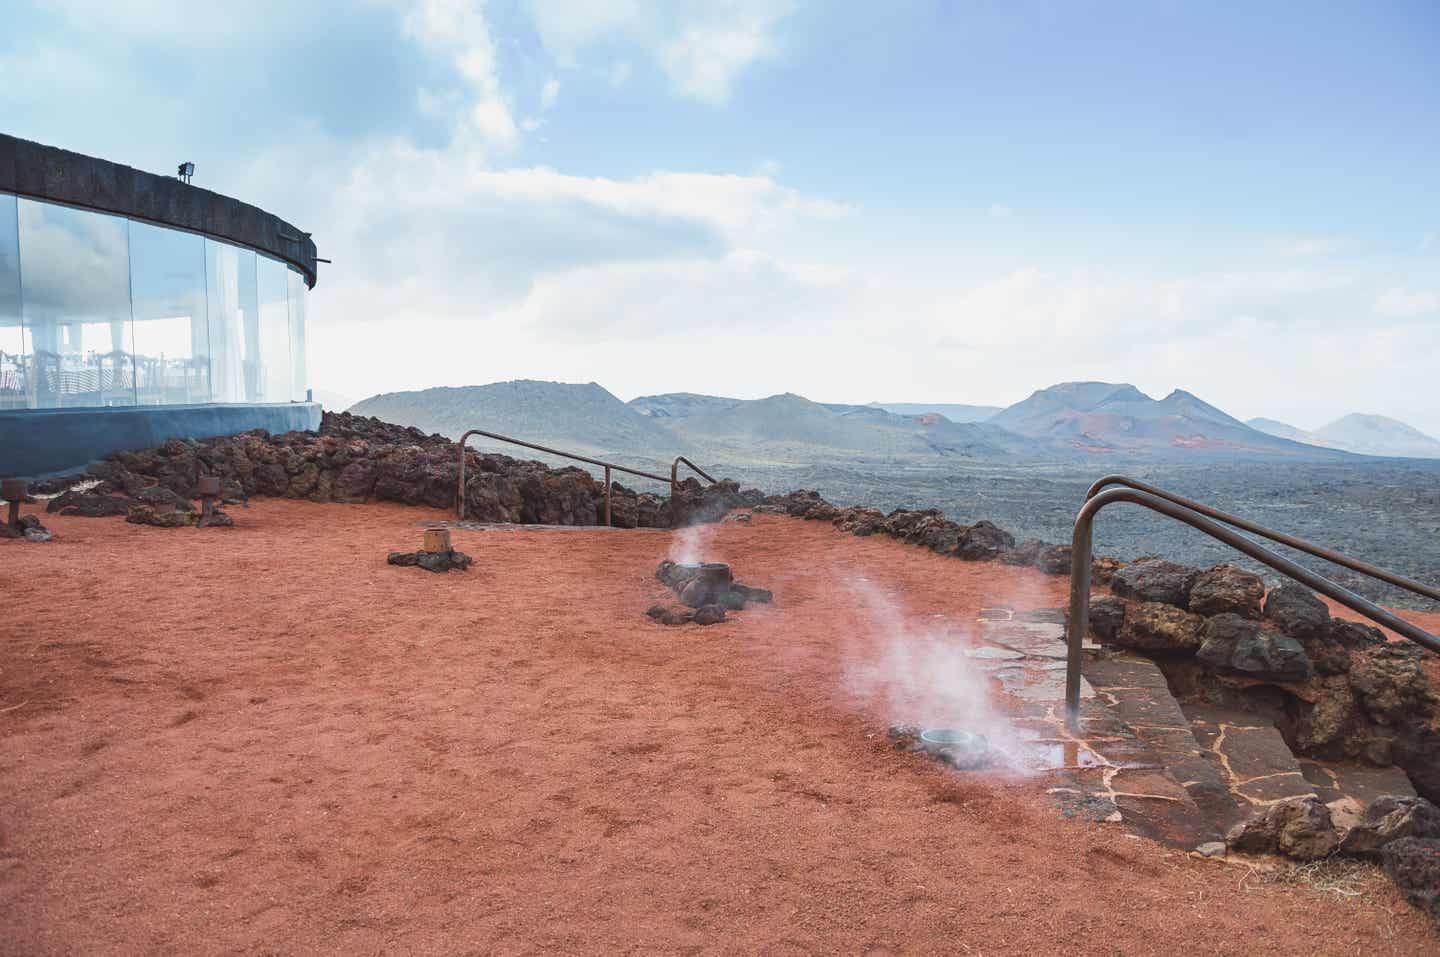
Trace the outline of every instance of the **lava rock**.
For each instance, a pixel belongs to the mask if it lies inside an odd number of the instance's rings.
[[[1035,565],[1042,549],[1048,547],[1045,542],[1038,539],[1028,539],[1011,548],[1005,549],[999,554],[998,559],[1003,564],[1022,567]]]
[[[748,602],[766,603],[773,603],[773,592],[768,589],[750,586],[735,582],[731,586],[732,592],[739,594]]]
[[[1125,563],[1111,556],[1102,556],[1092,559],[1092,583],[1109,586],[1113,583],[1113,578],[1116,572],[1125,567]]]
[[[1278,853],[1300,860],[1318,860],[1333,853],[1339,842],[1328,807],[1318,798],[1312,795],[1288,799],[1269,806],[1255,816],[1231,829],[1226,838],[1228,846],[1233,850],[1245,853]]]
[[[1220,564],[1200,573],[1195,578],[1189,593],[1188,608],[1195,613],[1208,616],[1231,612],[1247,618],[1260,618],[1265,591],[1264,584],[1260,577],[1230,564]]]
[[[1440,809],[1424,798],[1388,795],[1376,799],[1365,809],[1361,821],[1349,830],[1341,842],[1339,850],[1344,854],[1378,859],[1385,845],[1394,840],[1407,837],[1433,839],[1440,838]]]
[[[1391,842],[1384,847],[1382,854],[1383,868],[1409,902],[1440,919],[1440,839],[1405,837]]]
[[[1072,559],[1072,548],[1068,545],[1047,545],[1039,551],[1035,563],[1035,567],[1046,574],[1055,575],[1069,575],[1071,571]]]
[[[1300,639],[1317,672],[1323,675],[1336,675],[1348,672],[1352,663],[1352,651],[1362,651],[1386,644],[1383,634],[1378,629],[1356,622],[1332,617],[1324,626],[1317,630],[1311,630],[1308,635]]]
[[[1264,602],[1263,615],[1285,633],[1301,639],[1319,637],[1330,620],[1328,608],[1317,596],[1298,584],[1287,582],[1270,591]]]
[[[58,512],[65,516],[96,517],[110,517],[128,514],[130,502],[129,497],[105,494],[82,493],[71,490],[58,496],[47,505],[47,511]]]
[[[1116,595],[1142,602],[1155,602],[1169,604],[1183,609],[1187,607],[1192,584],[1199,572],[1194,568],[1159,559],[1142,559],[1115,571],[1110,585]]]
[[[960,538],[955,554],[962,559],[975,561],[996,559],[1004,550],[1014,547],[1015,543],[1013,536],[988,521],[981,520],[964,531]]]
[[[143,524],[167,528],[193,526],[197,523],[199,516],[191,502],[166,486],[160,485],[142,490],[131,498],[127,510],[126,521],[135,524]]]
[[[695,612],[678,606],[671,606],[655,605],[647,610],[646,615],[667,626],[676,626],[688,623],[693,620]]]
[[[882,530],[886,521],[886,516],[877,509],[855,506],[840,510],[833,520],[834,527],[861,537],[867,537]]]
[[[1398,647],[1383,646],[1366,655],[1354,655],[1348,674],[1349,682],[1365,710],[1375,721],[1387,725],[1401,723],[1409,716],[1422,712],[1432,701],[1428,678],[1419,662]]]
[[[453,570],[465,571],[472,563],[473,559],[468,554],[454,550],[431,552],[423,551],[408,553],[392,552],[387,557],[387,563],[404,567],[418,567],[434,573],[443,573]]]
[[[1365,723],[1355,696],[1344,677],[1329,676],[1319,679],[1315,685],[1315,701],[1298,701],[1299,717],[1295,731],[1295,742],[1297,749],[1304,753],[1327,753],[1339,757],[1357,757],[1365,751],[1369,741],[1364,733]]]
[[[1293,682],[1305,680],[1312,670],[1303,646],[1296,640],[1231,612],[1213,616],[1204,626],[1204,639],[1197,652],[1197,659],[1214,668],[1265,681]]]
[[[196,523],[197,527],[233,527],[235,523],[230,515],[217,507],[212,509],[208,516],[201,514]]]
[[[1089,606],[1089,630],[1098,639],[1108,642],[1115,642],[1119,633],[1125,624],[1127,604],[1122,600],[1111,596],[1102,597],[1092,597]]]
[[[70,489],[74,486],[88,480],[89,476],[82,472],[56,477],[38,479],[28,482],[28,492],[33,495],[54,495]]]
[[[1125,614],[1123,624],[1113,638],[1116,643],[1133,648],[1150,651],[1195,652],[1201,645],[1205,619],[1181,609],[1172,604],[1159,602],[1141,602],[1128,609]]]
[[[719,604],[706,604],[696,610],[692,619],[696,624],[703,625],[717,624],[725,620],[726,615],[724,607]]]

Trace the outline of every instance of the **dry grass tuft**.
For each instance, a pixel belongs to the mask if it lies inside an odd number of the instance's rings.
[[[1331,857],[1311,862],[1280,861],[1268,866],[1259,866],[1245,861],[1247,873],[1241,881],[1242,889],[1263,885],[1278,885],[1307,889],[1343,900],[1361,901],[1370,899],[1377,886],[1383,886],[1384,874],[1376,864],[1350,858]]]

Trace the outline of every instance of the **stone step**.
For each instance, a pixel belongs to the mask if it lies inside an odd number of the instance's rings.
[[[1195,741],[1233,799],[1232,813],[1221,822],[1227,828],[1270,805],[1292,798],[1315,795],[1315,789],[1302,772],[1301,767],[1280,733],[1269,720],[1251,713],[1199,704],[1186,704],[1182,706]]]
[[[1359,822],[1364,811],[1373,800],[1382,796],[1415,797],[1416,793],[1412,783],[1404,771],[1396,767],[1377,768],[1373,766],[1346,762],[1323,762],[1302,757],[1297,759],[1302,773],[1318,795],[1330,808],[1333,822],[1341,829],[1347,829]]]
[[[1064,723],[1065,634],[1062,622],[1001,608],[982,611],[979,625],[980,641],[968,654],[993,677],[1029,747],[1029,767],[1046,776],[1047,790],[1066,812],[1092,820],[1120,823],[1134,832],[1189,849],[1221,838],[1229,829],[1272,804],[1296,797],[1316,795],[1329,805],[1334,823],[1343,829],[1354,824],[1372,800],[1386,794],[1414,796],[1412,784],[1400,769],[1297,759],[1271,720],[1242,710],[1178,702],[1158,664],[1138,653],[1086,643],[1082,664],[1081,731],[1072,734]]]
[[[1115,716],[1133,731],[1154,757],[1183,787],[1212,837],[1218,838],[1237,816],[1236,803],[1223,779],[1218,773],[1191,732],[1189,721],[1169,689],[1164,675],[1152,660],[1129,652],[1113,651],[1083,662],[1083,673]]]
[[[1132,832],[1188,849],[1218,839],[1219,833],[1174,771],[1180,752],[1166,743],[1160,725],[1190,741],[1183,755],[1203,770],[1206,766],[1157,669],[1142,658],[1132,664],[1152,691],[1156,682],[1174,712],[1147,718],[1139,704],[1154,694],[1121,694],[1128,705],[1122,709],[1094,683],[1096,673],[1129,686],[1134,677],[1108,666],[1095,670],[1096,661],[1086,660],[1081,688],[1081,730],[1072,734],[1064,721],[1065,645],[1063,623],[1000,617],[991,610],[980,619],[979,641],[968,654],[995,681],[999,698],[1023,738],[1024,765],[1043,777],[1047,792],[1067,814],[1120,824]],[[1097,653],[1099,647],[1086,643],[1087,657]]]

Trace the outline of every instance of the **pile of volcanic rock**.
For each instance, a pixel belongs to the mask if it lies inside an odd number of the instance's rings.
[[[81,489],[71,488],[52,498],[47,504],[47,512],[70,516],[98,517],[123,516],[127,522],[166,528],[189,527],[231,527],[234,523],[232,518],[217,505],[207,512],[198,509],[189,498],[164,485],[140,486],[131,494],[116,494],[114,487],[104,480]]]
[[[998,561],[1013,566],[1034,567],[1047,574],[1068,575],[1071,570],[1071,547],[1030,539],[1017,543],[1015,536],[986,519],[967,525],[948,520],[940,509],[909,510],[897,508],[888,513],[865,506],[840,507],[827,502],[815,490],[798,490],[782,496],[769,496],[754,511],[781,514],[813,521],[828,521],[840,530],[859,536],[883,535],[924,547],[938,554],[970,561]],[[1098,557],[1092,563],[1092,579],[1103,585],[1122,563],[1111,557]]]
[[[1321,860],[1336,855],[1378,862],[1410,902],[1440,918],[1440,808],[1423,797],[1381,796],[1370,803],[1359,822],[1345,831],[1334,826],[1328,806],[1316,796],[1295,797],[1271,805],[1250,820],[1235,826],[1227,836],[1229,848],[1245,853],[1276,854],[1306,861]]]
[[[725,620],[726,612],[743,610],[748,603],[769,603],[773,601],[773,593],[766,589],[748,586],[734,581],[729,566],[719,563],[677,563],[666,560],[660,563],[654,576],[676,594],[679,605],[653,605],[647,612],[648,616],[666,625],[679,625],[689,623],[705,625],[714,624]]]
[[[458,477],[458,447],[449,438],[363,416],[326,412],[319,431],[274,434],[261,430],[202,440],[172,439],[153,449],[116,452],[86,471],[51,480],[55,491],[66,492],[50,503],[52,511],[84,516],[129,515],[130,500],[148,488],[163,487],[186,499],[196,499],[199,474],[219,477],[222,501],[242,502],[251,496],[281,497],[319,502],[362,503],[373,499],[440,508],[454,508]],[[466,517],[479,522],[567,525],[600,525],[604,516],[604,484],[582,468],[559,468],[498,454],[466,451]],[[758,505],[765,497],[756,489],[743,490],[732,480],[705,486],[692,478],[682,483],[675,501],[612,484],[611,519],[616,527],[668,527],[720,520],[730,509]]]
[[[1405,770],[1419,794],[1440,802],[1440,668],[1430,653],[1409,642],[1388,642],[1378,628],[1331,616],[1325,603],[1299,584],[1287,583],[1267,592],[1260,577],[1228,563],[1201,570],[1150,557],[1115,570],[1110,586],[1114,596],[1092,599],[1090,628],[1098,640],[1139,651],[1156,661],[1179,698],[1260,714],[1273,721],[1295,753],[1327,760],[1357,760],[1381,767],[1397,766]]]

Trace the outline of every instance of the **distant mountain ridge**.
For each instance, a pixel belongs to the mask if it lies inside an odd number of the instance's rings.
[[[1358,454],[1387,457],[1440,458],[1440,441],[1400,421],[1384,416],[1354,413],[1343,417],[1311,433],[1276,420],[1261,418],[1250,419],[1248,424],[1261,431],[1321,447],[1337,449]]]
[[[895,412],[881,404],[818,403],[791,393],[750,400],[683,392],[643,396],[624,403],[596,383],[576,384],[521,380],[483,385],[381,394],[354,404],[352,411],[456,437],[468,428],[480,428],[577,452],[639,455],[664,461],[677,454],[770,464],[872,459],[923,462],[955,457],[979,461],[1074,461],[1102,455],[1169,461],[1235,456],[1294,457],[1330,460],[1347,456],[1343,451],[1300,442],[1249,426],[1192,394],[1178,389],[1157,401],[1128,383],[1066,382],[1041,390],[980,422],[956,422],[933,410],[947,406],[908,402],[897,407],[925,409],[923,413]],[[989,407],[958,406],[964,415]]]
[[[467,429],[478,428],[542,444],[557,445],[570,452],[633,451],[670,448],[674,437],[649,418],[638,413],[596,383],[576,384],[530,380],[515,380],[478,386],[432,388],[418,391],[380,394],[356,403],[349,411],[458,438]]]

